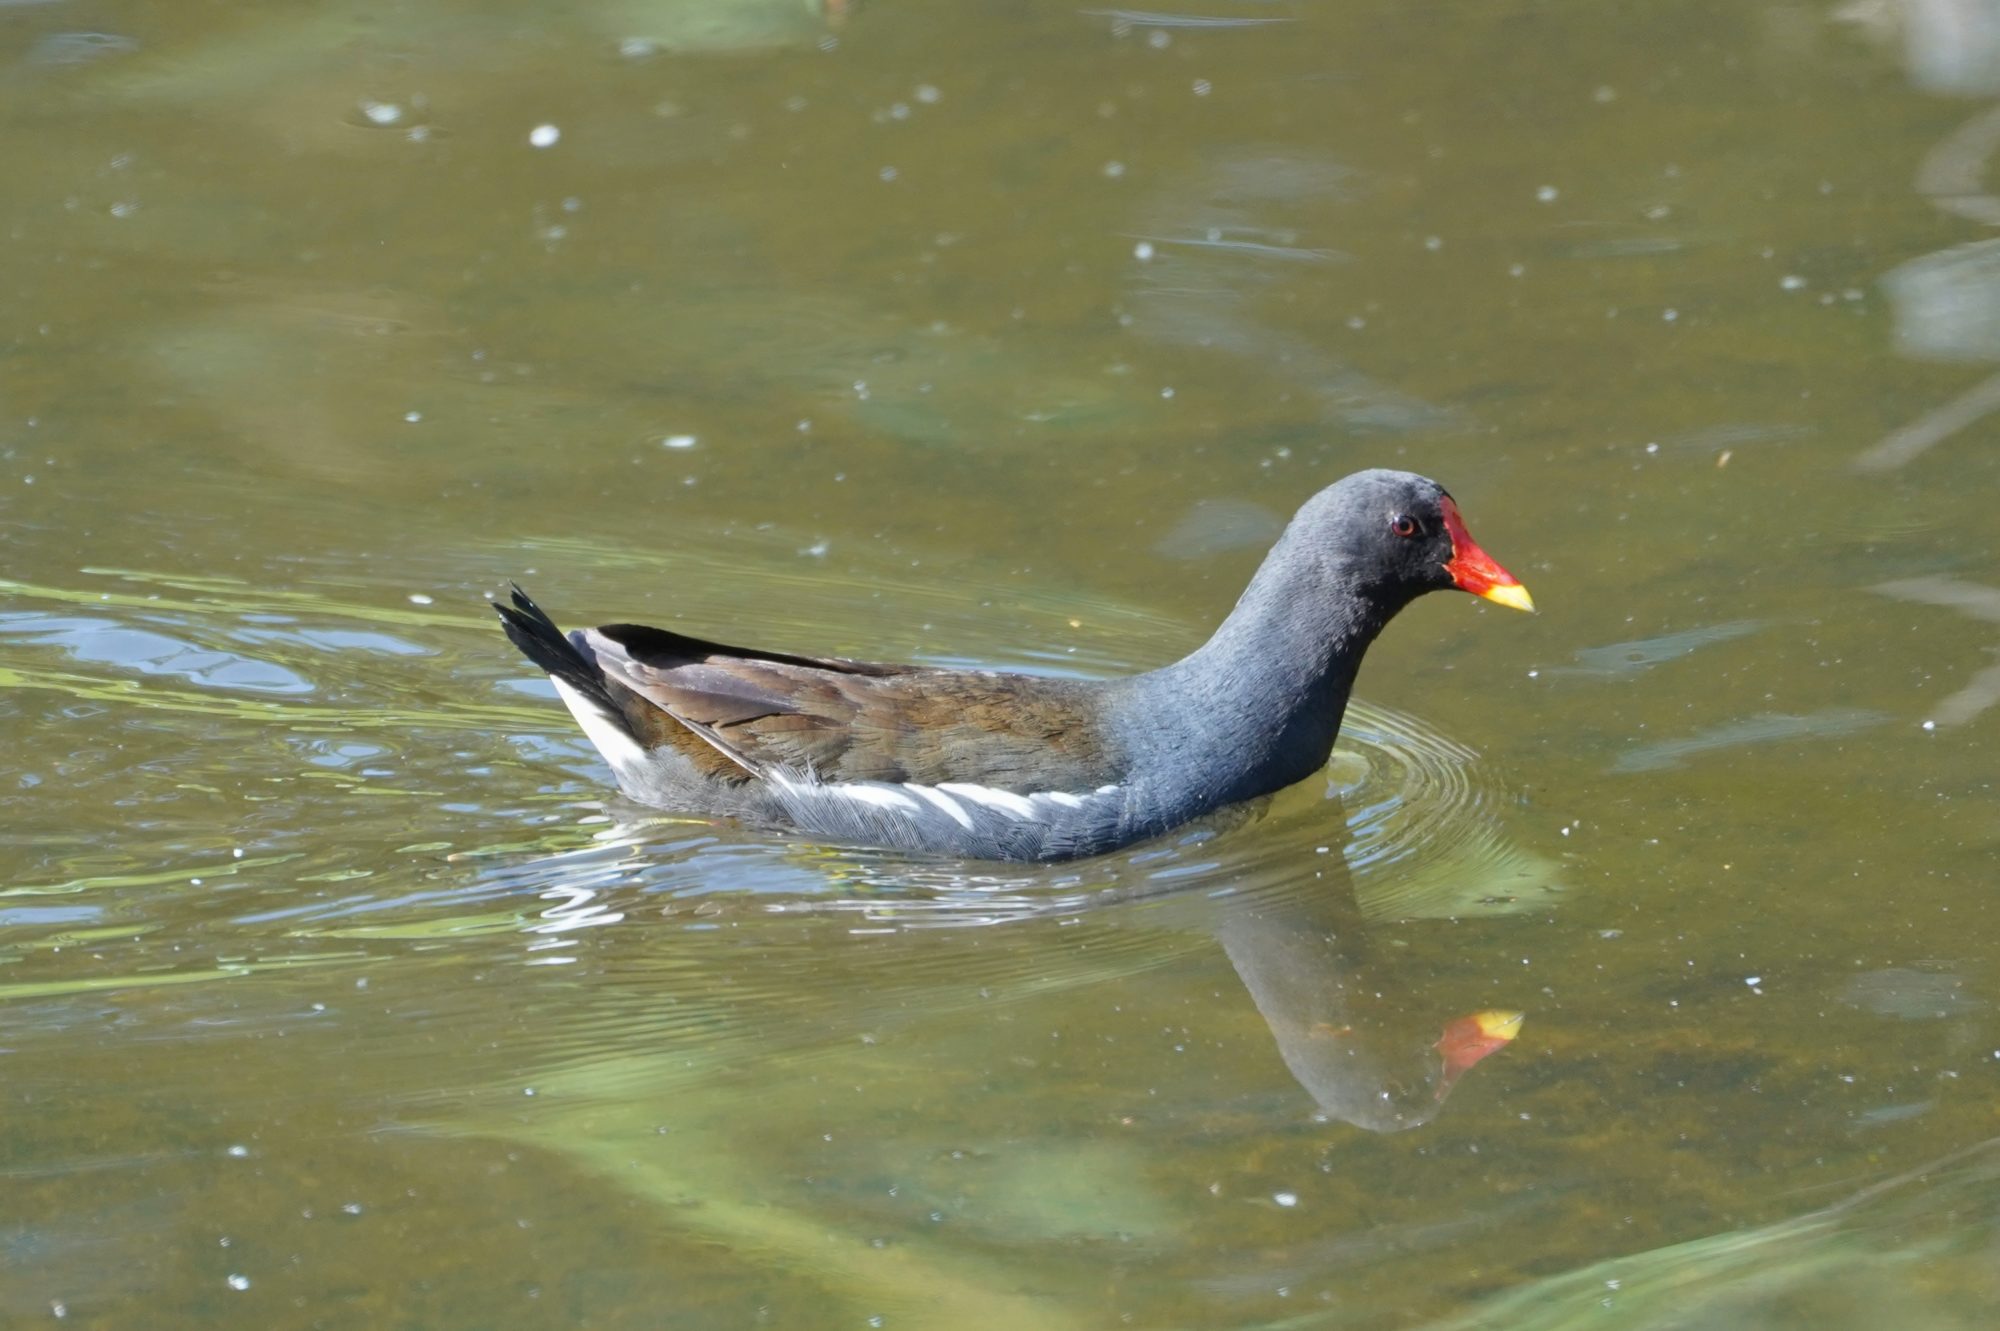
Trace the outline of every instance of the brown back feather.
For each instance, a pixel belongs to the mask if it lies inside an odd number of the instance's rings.
[[[793,656],[734,648],[642,626],[617,625],[591,631],[588,639],[634,730],[647,745],[669,744],[689,757],[705,775],[738,783],[774,767],[828,781],[973,782],[1009,790],[1086,789],[1115,779],[1115,760],[1088,704],[1093,685],[1028,676]]]

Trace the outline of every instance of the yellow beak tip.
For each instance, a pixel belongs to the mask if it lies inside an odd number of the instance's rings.
[[[1483,598],[1501,605],[1535,614],[1536,608],[1532,598],[1525,586],[1515,583],[1504,585],[1494,585],[1479,593]]]

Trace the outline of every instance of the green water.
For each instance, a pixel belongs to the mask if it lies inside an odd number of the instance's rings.
[[[133,4],[101,10],[0,2],[0,522],[0,1104],[0,1322],[108,1327],[1159,1328],[1988,1327],[1995,1320],[1996,878],[2000,596],[1991,520],[2000,324],[1986,187],[2000,46],[1957,6],[1334,4],[1228,0],[1163,15],[1068,5],[625,0],[586,7]],[[1413,606],[1376,647],[1327,778],[1155,846],[1052,869],[908,862],[660,815],[625,804],[546,686],[501,639],[483,598],[518,578],[565,624],[637,619],[792,650],[1101,675],[1161,664],[1207,634],[1292,508],[1339,474],[1381,464],[1434,474],[1543,608],[1532,620],[1453,595]],[[1521,1035],[1438,1097],[1432,1041],[1457,1016],[1524,1011]]]

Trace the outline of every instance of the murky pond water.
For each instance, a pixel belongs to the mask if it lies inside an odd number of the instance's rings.
[[[1989,159],[2000,141],[2000,20],[1985,3],[1342,6],[1235,0],[1164,13],[1057,5],[611,0],[585,7],[0,3],[0,515],[0,808],[3,1320],[111,1327],[1145,1327],[1990,1326],[2000,1299],[1995,769],[2000,601],[1993,535],[2000,314]],[[1341,473],[1378,464],[1435,474],[1543,607],[1534,620],[1439,596],[1403,615],[1371,653],[1347,732],[1323,779],[1121,855],[1051,868],[917,862],[659,815],[631,805],[483,602],[518,577],[566,624],[633,618],[789,650],[1105,676],[1170,661],[1208,633],[1292,508]],[[1518,1038],[1453,1082],[1433,1046],[1470,1013],[1524,1012]]]

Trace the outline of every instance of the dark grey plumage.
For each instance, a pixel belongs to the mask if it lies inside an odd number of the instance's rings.
[[[1326,488],[1302,506],[1215,635],[1179,662],[1139,676],[1096,682],[798,656],[729,647],[656,628],[620,624],[563,634],[519,588],[497,609],[510,640],[550,677],[631,798],[647,804],[795,829],[826,840],[979,858],[1049,860],[1095,854],[1164,832],[1206,812],[1277,790],[1317,771],[1329,756],[1364,650],[1388,621],[1418,594],[1453,585],[1526,609],[1526,592],[1471,542],[1447,493],[1433,481],[1406,472],[1366,471]]]

